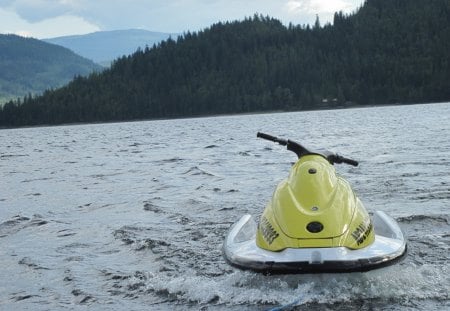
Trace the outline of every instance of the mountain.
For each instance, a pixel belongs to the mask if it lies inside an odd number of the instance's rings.
[[[12,98],[22,97],[28,94],[39,94],[47,89],[60,87],[72,80],[76,76],[84,76],[89,74],[95,70],[101,70],[101,67],[88,60],[77,55],[68,49],[31,38],[26,38],[14,35],[0,35],[0,103],[11,99]]]
[[[156,44],[171,37],[177,38],[178,34],[155,32],[137,29],[132,29],[128,30],[101,31],[83,35],[66,36],[47,39],[43,41],[63,46],[70,49],[76,53],[93,61],[108,67],[113,60],[122,56],[131,54],[136,51],[139,47],[143,49],[147,46],[151,47]]]
[[[385,104],[450,101],[450,91],[450,1],[446,0],[367,0],[359,10],[351,15],[335,13],[333,25],[320,26],[319,20],[312,26],[285,26],[276,19],[256,15],[241,21],[218,23],[198,33],[187,33],[175,40],[169,39],[151,48],[147,48],[116,60],[109,69],[85,78],[79,77],[66,86],[39,96],[5,104],[0,112],[0,126],[10,126],[80,122],[90,122],[179,117],[277,110],[297,110]]]

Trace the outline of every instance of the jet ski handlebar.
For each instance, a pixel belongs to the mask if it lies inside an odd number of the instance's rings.
[[[327,158],[332,164],[336,163],[337,164],[345,163],[356,167],[357,166],[359,165],[358,161],[341,156],[338,154],[331,154],[333,155],[329,155]]]
[[[283,139],[267,134],[259,132],[258,131],[257,136],[258,138],[262,138],[270,141],[275,142],[281,145],[286,146],[288,150],[292,151],[297,154],[298,158],[299,158],[307,154],[312,154],[312,153],[300,144],[294,141],[290,140]]]
[[[316,154],[320,155],[324,157],[332,164],[339,164],[343,163],[348,164],[354,166],[358,166],[358,162],[352,159],[346,158],[342,156],[335,153],[327,152],[323,153],[319,152],[314,152],[310,151],[300,144],[294,141],[290,140],[283,139],[264,133],[258,132],[257,137],[271,141],[287,147],[287,149],[294,152],[299,158],[305,155],[312,154]]]
[[[257,134],[258,139],[259,138],[265,139],[267,140],[278,143],[281,145],[286,146],[287,144],[287,140],[283,139],[281,139],[277,137],[267,134],[259,132]]]

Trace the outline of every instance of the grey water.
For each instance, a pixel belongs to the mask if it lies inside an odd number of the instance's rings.
[[[449,267],[450,225],[450,103],[433,104],[185,119],[0,130],[0,310],[7,310],[284,310],[450,310],[450,274]],[[229,267],[222,257],[221,246],[229,227],[245,213],[260,215],[276,184],[286,177],[296,156],[277,145],[256,138],[257,130],[296,140],[311,148],[331,150],[360,161],[360,167],[337,165],[337,171],[349,181],[369,211],[382,210],[397,219],[408,240],[409,251],[404,261],[392,266],[363,273],[268,276]]]

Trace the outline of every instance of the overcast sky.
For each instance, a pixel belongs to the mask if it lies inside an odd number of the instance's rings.
[[[126,0],[0,0],[0,33],[11,33],[38,38],[50,38],[59,36],[88,33],[103,30],[115,30],[136,28],[169,33],[181,33],[185,31],[197,31],[205,28],[218,21],[226,21],[241,20],[256,13],[267,15],[279,19],[285,24],[312,24],[317,13],[322,24],[332,20],[333,12],[340,11],[347,13],[355,11],[362,4],[364,0]]]

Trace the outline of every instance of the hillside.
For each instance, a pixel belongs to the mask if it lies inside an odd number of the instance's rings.
[[[138,51],[131,56],[119,58],[109,70],[83,78],[77,78],[67,86],[39,97],[6,104],[0,114],[0,125],[7,126],[122,120],[262,111],[315,109],[367,105],[445,101],[450,100],[450,13],[450,2],[446,0],[367,0],[359,11],[351,15],[335,14],[334,25],[320,26],[318,20],[313,27],[285,26],[275,19],[258,16],[235,22],[218,23],[199,33],[187,33],[176,40],[167,40],[155,47]]]
[[[44,41],[65,47],[86,58],[90,59],[99,64],[109,66],[112,61],[124,55],[128,55],[134,53],[139,47],[143,49],[147,46],[151,47],[155,44],[167,39],[171,36],[176,38],[179,34],[173,34],[149,31],[137,29],[131,29],[127,30],[101,31],[83,35],[66,36],[48,39],[44,39]]]
[[[76,76],[80,75],[83,76],[87,75],[94,70],[100,70],[101,67],[88,60],[77,55],[65,48],[30,38],[26,38],[14,35],[0,35],[0,102],[13,98],[22,97],[28,94],[39,94],[47,89],[60,87],[69,82]]]

